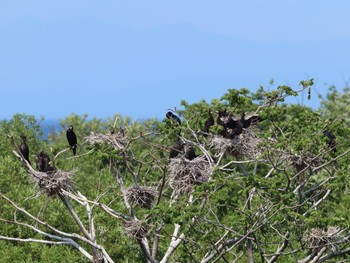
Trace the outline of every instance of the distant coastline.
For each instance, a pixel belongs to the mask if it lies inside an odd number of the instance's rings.
[[[50,119],[44,119],[40,124],[41,129],[43,133],[43,137],[46,138],[51,133],[55,132],[59,132],[63,130],[63,129],[58,120]]]

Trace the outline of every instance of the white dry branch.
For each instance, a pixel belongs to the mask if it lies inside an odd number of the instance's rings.
[[[93,255],[89,254],[78,242],[74,241],[77,240],[88,245],[94,249],[102,251],[103,257],[106,262],[114,263],[114,262],[109,256],[103,247],[94,242],[92,242],[88,235],[86,238],[86,233],[84,233],[84,236],[74,233],[68,233],[55,228],[48,223],[41,220],[27,211],[27,210],[19,206],[13,201],[4,195],[0,191],[0,197],[3,199],[16,209],[16,211],[22,213],[34,222],[36,226],[32,225],[22,222],[18,221],[15,215],[14,221],[10,221],[1,219],[2,222],[15,224],[24,227],[31,229],[37,233],[53,240],[58,240],[56,241],[50,241],[54,244],[65,244],[70,245],[74,247],[79,250],[82,254],[90,260],[95,261],[96,259]],[[45,243],[44,240],[35,239],[29,238],[20,238],[16,241],[29,242],[34,242]],[[39,225],[50,230],[50,234],[41,229],[39,229]],[[0,240],[1,239],[11,240],[11,237],[0,236]]]
[[[183,240],[184,240],[185,236],[182,232],[180,236],[178,236],[179,228],[180,230],[180,226],[179,224],[175,224],[174,231],[171,240],[170,244],[164,256],[160,262],[161,263],[166,263],[171,255],[174,251],[180,244]]]

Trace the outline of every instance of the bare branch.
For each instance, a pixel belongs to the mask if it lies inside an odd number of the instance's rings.
[[[164,256],[160,262],[160,263],[164,263],[168,262],[168,260],[171,255],[174,251],[184,239],[185,237],[186,236],[182,233],[178,238],[178,232],[180,228],[180,225],[175,223],[174,230],[171,240],[170,244]]]
[[[312,207],[310,207],[304,214],[303,212],[303,216],[304,216],[308,213],[313,209],[317,207],[320,203],[326,199],[329,194],[330,194],[331,191],[330,188],[322,198],[312,205]]]
[[[278,248],[274,256],[270,259],[269,263],[273,263],[276,262],[276,261],[284,250],[287,248],[289,242],[289,238],[290,234],[291,233],[287,232],[284,238],[285,238],[285,240],[281,246],[279,247]]]

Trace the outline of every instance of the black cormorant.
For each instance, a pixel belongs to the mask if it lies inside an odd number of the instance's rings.
[[[217,120],[217,124],[223,126],[225,129],[225,124],[224,120],[228,115],[226,111],[226,107],[223,111],[219,110],[216,112],[218,113]]]
[[[21,136],[22,141],[20,145],[19,144],[19,149],[22,156],[25,160],[27,160],[30,165],[31,165],[31,163],[29,159],[29,148],[26,142],[27,140],[26,136],[22,135]]]
[[[72,149],[74,155],[76,155],[77,138],[76,135],[73,130],[73,126],[69,126],[68,131],[67,129],[66,136],[68,141],[71,149]]]
[[[210,127],[214,125],[214,119],[211,113],[211,112],[210,108],[208,112],[209,114],[209,116],[207,120],[205,121],[204,130],[206,133],[210,133]]]
[[[338,151],[336,149],[337,142],[336,141],[336,137],[331,131],[327,130],[323,130],[323,134],[330,140],[328,140],[328,144],[330,148],[330,150],[331,148],[333,152],[334,152]]]
[[[175,122],[177,125],[181,125],[181,121],[179,117],[171,112],[170,111],[166,113],[166,117],[171,120]]]
[[[221,117],[220,120],[223,121],[223,126],[225,129],[229,129],[231,130],[230,134],[229,132],[226,133],[236,136],[242,134],[243,130],[243,128],[248,128],[253,124],[261,120],[261,118],[259,116],[255,115],[247,119],[245,119],[245,112],[243,112],[240,119],[236,120],[234,120],[230,114],[226,114],[226,116]]]
[[[173,146],[170,151],[169,158],[169,159],[177,157],[180,152],[182,152],[182,151],[184,147],[184,143],[180,137],[178,137],[177,141]]]
[[[42,172],[46,172],[53,171],[54,169],[54,168],[50,166],[50,159],[48,155],[42,151],[36,156],[35,160],[36,162],[36,167],[38,171]]]
[[[243,128],[247,128],[251,126],[251,125],[256,123],[260,121],[262,121],[261,117],[257,115],[254,115],[248,118],[249,119],[244,119],[245,112],[244,114],[244,112],[242,113],[243,119]]]
[[[195,150],[191,143],[186,142],[185,147],[184,145],[184,150],[185,152],[184,157],[189,160],[192,160],[196,158],[198,156],[195,154]]]

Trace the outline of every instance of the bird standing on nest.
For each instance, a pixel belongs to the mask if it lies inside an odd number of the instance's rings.
[[[50,159],[48,155],[42,151],[35,157],[36,166],[37,170],[41,172],[47,172],[52,171],[55,169],[51,166],[50,165]]]
[[[181,138],[182,137],[178,136],[177,141],[173,146],[170,151],[169,158],[170,159],[177,157],[179,153],[181,153],[184,147],[184,143]]]
[[[68,131],[67,129],[66,136],[68,141],[71,149],[72,149],[73,153],[73,155],[77,155],[76,154],[77,138],[76,135],[73,130],[73,126],[69,126]]]
[[[186,142],[185,147],[184,145],[184,150],[185,152],[184,157],[189,160],[192,160],[196,158],[197,156],[195,152],[195,150],[193,146],[190,142]]]
[[[19,149],[22,156],[25,160],[27,160],[30,165],[31,165],[31,163],[29,159],[29,148],[26,142],[27,140],[26,136],[22,135],[21,136],[22,141],[20,145],[19,144]]]

